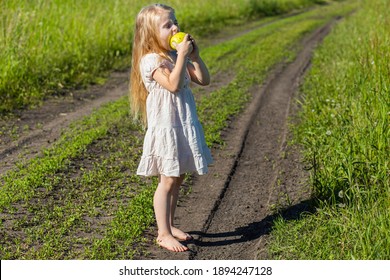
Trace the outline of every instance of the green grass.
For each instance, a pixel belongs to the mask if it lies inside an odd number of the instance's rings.
[[[157,180],[145,179],[135,175],[142,147],[143,130],[131,122],[126,97],[115,102],[108,104],[83,120],[72,125],[53,146],[41,156],[19,165],[19,170],[9,172],[0,179],[4,186],[0,190],[0,201],[2,222],[1,259],[131,259],[142,250],[142,233],[153,223],[152,196]],[[220,134],[221,130],[226,126],[227,120],[237,114],[250,99],[248,90],[251,86],[261,83],[275,63],[294,58],[297,41],[309,31],[322,24],[334,15],[346,12],[351,7],[347,5],[331,5],[273,23],[222,44],[202,49],[202,54],[212,73],[231,70],[236,74],[230,83],[213,92],[198,99],[199,114],[204,125],[207,140],[210,145],[223,144]],[[253,59],[257,59],[260,63],[252,64]]]
[[[110,70],[130,67],[133,26],[135,17],[140,8],[151,2],[143,0],[96,1],[92,0],[77,1],[71,0],[39,1],[11,0],[0,2],[0,115],[22,107],[38,105],[47,95],[58,94],[71,88],[84,86],[90,83],[102,83]],[[236,24],[267,15],[275,15],[310,6],[314,3],[324,1],[312,0],[297,0],[247,1],[243,0],[193,1],[173,1],[165,1],[175,8],[183,30],[198,36],[210,35],[228,24]]]
[[[272,235],[270,250],[272,257],[286,259],[390,259],[390,230],[389,141],[390,97],[389,93],[390,75],[390,57],[389,53],[390,31],[390,16],[384,12],[390,8],[388,1],[377,0],[375,1],[361,1],[362,6],[359,11],[337,26],[316,53],[312,68],[303,87],[304,99],[300,125],[296,129],[298,142],[303,143],[307,161],[312,164],[311,179],[314,198],[318,199],[318,210],[316,214],[305,216],[302,220],[290,222],[279,220]]]

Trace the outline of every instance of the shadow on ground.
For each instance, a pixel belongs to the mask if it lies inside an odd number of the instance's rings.
[[[260,238],[260,237],[271,233],[275,219],[282,218],[285,220],[297,220],[301,218],[303,214],[314,214],[316,211],[314,200],[310,199],[311,200],[306,200],[271,215],[269,215],[260,221],[251,223],[244,227],[240,227],[230,232],[211,233],[207,233],[196,231],[190,232],[190,234],[198,235],[200,239],[194,240],[194,244],[199,247],[222,246],[238,243],[242,243]],[[208,238],[208,240],[215,238],[217,239],[224,238],[224,240],[212,241],[202,241],[202,238]]]

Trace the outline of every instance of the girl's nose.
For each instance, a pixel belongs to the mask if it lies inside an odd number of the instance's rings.
[[[175,24],[172,26],[174,33],[175,31],[175,33],[180,31],[180,29],[178,25],[179,24]]]

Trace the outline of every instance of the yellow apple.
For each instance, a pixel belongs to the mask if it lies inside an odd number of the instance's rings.
[[[182,42],[186,34],[186,33],[183,32],[179,32],[177,33],[170,38],[169,43],[169,44],[172,49],[176,49],[176,44],[178,44]]]

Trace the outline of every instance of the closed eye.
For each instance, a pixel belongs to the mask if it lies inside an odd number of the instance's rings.
[[[176,20],[170,20],[166,22],[163,26],[163,28],[165,28],[169,29],[174,25],[179,26],[178,23],[178,21]]]

